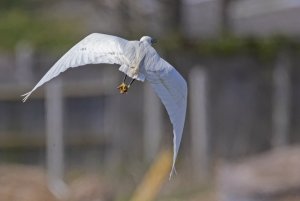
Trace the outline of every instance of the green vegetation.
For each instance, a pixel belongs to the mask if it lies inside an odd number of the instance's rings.
[[[37,48],[41,50],[51,50],[64,48],[69,46],[78,40],[80,33],[79,29],[76,28],[82,26],[76,22],[69,20],[56,20],[47,18],[19,8],[14,8],[0,12],[0,50],[5,51],[11,51],[15,48],[16,44],[22,41],[27,41],[33,44]]]
[[[184,51],[188,53],[195,54],[201,56],[207,57],[214,56],[219,56],[224,57],[228,56],[246,54],[255,56],[265,61],[269,61],[276,57],[277,53],[283,49],[287,48],[288,49],[296,50],[296,52],[300,52],[300,41],[297,40],[279,36],[275,36],[268,38],[263,38],[245,37],[243,38],[230,35],[225,35],[217,39],[206,39],[194,41],[189,40],[185,38],[179,34],[174,35],[160,41],[161,48],[167,52],[178,51]]]
[[[17,43],[24,41],[30,42],[33,46],[39,50],[43,50],[47,51],[67,49],[79,40],[84,32],[83,23],[74,20],[62,19],[58,17],[52,18],[43,12],[56,0],[50,2],[39,0],[2,0],[0,3],[0,50],[5,51],[13,51]],[[175,33],[164,38],[160,38],[158,45],[164,52],[184,52],[192,55],[208,57],[215,56],[223,57],[242,54],[253,55],[265,61],[271,61],[282,48],[291,48],[300,52],[300,42],[296,40],[278,36],[267,38],[241,38],[229,34],[225,34],[217,39],[201,39],[194,41],[188,39],[177,30]]]

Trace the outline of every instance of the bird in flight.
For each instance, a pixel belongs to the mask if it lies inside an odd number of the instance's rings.
[[[101,63],[112,64],[116,64],[120,65],[119,70],[125,74],[123,81],[118,87],[120,94],[126,94],[135,80],[142,81],[147,80],[161,100],[166,109],[173,127],[173,160],[170,178],[176,172],[175,168],[175,164],[182,136],[184,126],[187,103],[187,85],[185,80],[172,65],[160,57],[156,50],[151,46],[157,41],[149,36],[144,36],[138,41],[129,41],[119,37],[115,36],[97,33],[94,33],[89,35],[75,45],[58,60],[49,70],[35,86],[31,91],[23,95],[23,102],[25,102],[28,98],[36,89],[56,76],[70,68],[81,66],[88,64],[97,64]],[[132,79],[126,84],[127,76]]]

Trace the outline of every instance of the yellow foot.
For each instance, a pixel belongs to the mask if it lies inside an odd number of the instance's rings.
[[[118,91],[122,94],[125,94],[128,90],[129,87],[123,82],[124,83],[122,83],[116,88],[120,90]]]

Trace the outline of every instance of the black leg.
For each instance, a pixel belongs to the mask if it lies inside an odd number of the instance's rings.
[[[129,88],[131,85],[135,80],[136,79],[132,79],[128,86]]]
[[[123,80],[123,84],[124,83],[127,77],[127,75],[126,73]]]

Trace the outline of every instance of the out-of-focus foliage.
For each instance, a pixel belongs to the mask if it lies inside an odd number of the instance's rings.
[[[57,1],[55,0],[54,0],[50,2],[45,1],[41,0],[1,0],[0,3],[0,10],[3,11],[9,10],[17,8],[26,10],[30,10],[32,11],[39,8],[43,7],[52,3],[54,3]]]
[[[279,36],[275,36],[268,38],[261,38],[247,37],[243,38],[225,34],[217,39],[206,39],[190,40],[179,34],[175,34],[159,41],[160,48],[167,52],[178,51],[183,51],[188,52],[192,54],[198,54],[201,56],[229,56],[236,55],[247,54],[255,56],[259,58],[263,61],[272,61],[276,57],[278,52],[285,48],[291,48],[295,50],[300,50],[300,43],[299,41]]]
[[[204,41],[200,41],[197,45],[197,52],[203,55],[229,56],[237,54],[248,54],[259,57],[263,60],[270,60],[274,58],[279,50],[285,46],[289,46],[292,42],[287,39],[279,37],[274,37],[266,39],[258,38],[240,38],[232,36],[225,36],[215,40]]]
[[[31,0],[27,1],[23,0],[5,0],[0,2],[0,49],[5,51],[9,50],[13,50],[16,44],[21,41],[27,41],[33,44],[36,48],[48,50],[62,48],[74,43],[77,39],[80,32],[78,27],[81,27],[80,22],[66,19],[52,19],[41,14],[40,10],[44,8],[47,4],[43,3],[39,0]]]

